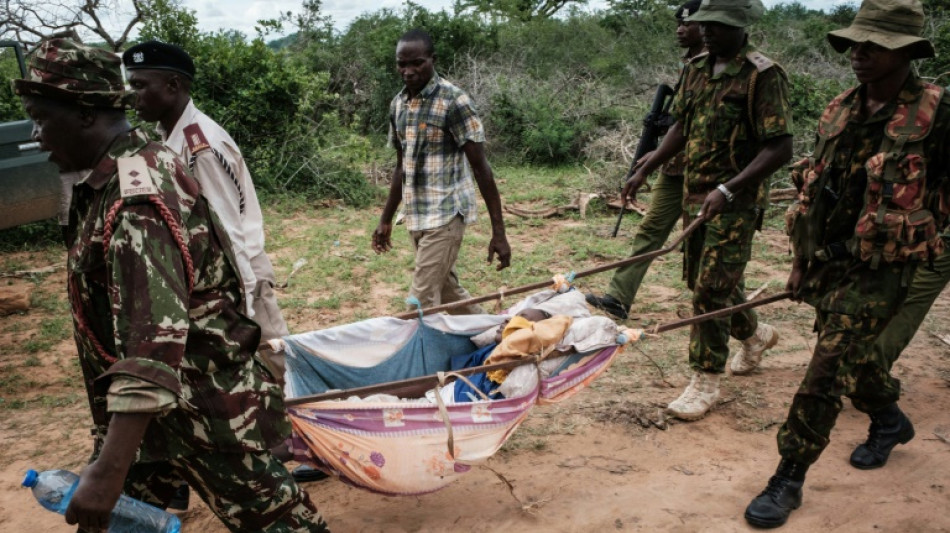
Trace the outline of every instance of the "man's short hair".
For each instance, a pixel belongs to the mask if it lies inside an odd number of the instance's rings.
[[[435,53],[434,45],[431,36],[424,30],[416,28],[408,31],[401,36],[398,42],[420,42],[424,45],[426,53],[431,56]]]

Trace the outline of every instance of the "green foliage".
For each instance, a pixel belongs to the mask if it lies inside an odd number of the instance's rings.
[[[794,136],[796,143],[796,154],[810,151],[813,142],[818,120],[821,113],[832,99],[846,89],[851,84],[844,80],[820,78],[807,74],[792,72],[789,76],[790,87],[789,98],[795,127]]]
[[[452,80],[458,70],[459,60],[469,56],[479,56],[493,53],[498,50],[497,26],[470,14],[450,15],[444,11],[432,12],[410,3],[401,11],[386,9],[364,14],[354,20],[346,31],[338,36],[324,32],[298,43],[301,48],[300,60],[311,68],[330,73],[329,90],[339,95],[336,105],[342,121],[364,133],[385,133],[388,129],[388,114],[391,100],[403,86],[395,69],[395,47],[400,36],[410,29],[420,28],[429,32],[435,44],[436,68],[440,74]]]
[[[13,47],[0,47],[0,122],[16,120],[22,120],[26,117],[19,98],[14,95],[10,80],[17,79],[22,77]]]
[[[62,230],[55,218],[5,229],[0,230],[0,253],[29,250],[38,250],[62,244]]]
[[[928,24],[925,30],[925,36],[931,40],[936,50],[936,57],[922,62],[921,67],[921,75],[936,78],[937,83],[944,86],[950,86],[950,5],[944,0],[923,0],[928,20]]]
[[[175,43],[187,49],[197,65],[197,73],[192,92],[196,105],[228,131],[240,147],[257,186],[264,193],[290,190],[319,198],[338,198],[354,205],[367,205],[374,197],[374,192],[347,151],[350,144],[361,144],[337,119],[336,103],[339,97],[329,90],[329,74],[309,68],[286,51],[276,51],[259,38],[247,41],[242,34],[232,31],[208,34],[198,31],[193,13],[161,0],[156,9],[167,11],[167,16],[157,16],[145,25],[139,35],[142,40],[153,38]]]
[[[456,4],[456,8],[463,11],[471,11],[477,14],[486,15],[504,20],[526,22],[534,20],[550,18],[568,5],[586,4],[588,0],[459,0]]]

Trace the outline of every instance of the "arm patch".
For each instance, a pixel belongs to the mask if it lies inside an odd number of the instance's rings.
[[[183,128],[183,133],[190,151],[192,155],[196,154],[211,147],[197,123],[193,123]]]
[[[747,53],[746,57],[756,68],[759,72],[763,72],[768,69],[774,66],[776,64],[771,59],[762,54],[758,51],[752,51]]]
[[[119,158],[117,160],[118,174],[121,199],[127,200],[139,197],[145,197],[158,194],[158,189],[152,179],[148,164],[144,157],[137,155]]]

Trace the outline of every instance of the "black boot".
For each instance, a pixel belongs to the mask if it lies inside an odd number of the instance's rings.
[[[871,422],[868,437],[866,442],[856,447],[850,458],[850,463],[855,467],[861,469],[872,469],[884,467],[893,448],[898,444],[906,444],[916,435],[911,422],[895,403],[870,414]]]
[[[801,505],[804,477],[809,465],[782,458],[775,474],[771,477],[765,490],[756,497],[747,507],[744,515],[747,522],[751,525],[762,528],[775,528],[784,525],[790,513]]]
[[[190,492],[188,483],[184,483],[178,487],[172,499],[168,505],[168,509],[181,510],[187,510],[189,506]]]
[[[591,293],[586,293],[585,298],[587,303],[596,308],[604,311],[617,318],[624,320],[628,318],[628,312],[626,308],[621,302],[611,295],[607,294],[601,297]]]
[[[291,474],[294,480],[298,483],[303,483],[319,481],[326,479],[330,476],[319,469],[306,465],[302,464],[292,470]]]

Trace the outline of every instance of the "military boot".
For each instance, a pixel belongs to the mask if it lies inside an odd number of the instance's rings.
[[[779,339],[778,333],[772,326],[760,323],[754,335],[749,338],[742,341],[740,350],[734,357],[729,365],[733,375],[741,375],[746,374],[758,367],[765,351],[775,346]]]
[[[898,444],[907,444],[915,435],[915,431],[911,422],[895,403],[870,414],[871,422],[867,440],[855,448],[850,458],[850,463],[855,467],[861,469],[872,469],[879,468],[885,465],[892,450]]]
[[[702,418],[718,400],[720,394],[719,387],[720,375],[696,370],[689,384],[681,395],[667,406],[667,412],[677,418],[690,421]]]
[[[600,296],[590,293],[586,293],[585,298],[587,303],[596,308],[602,310],[619,319],[625,320],[629,317],[627,308],[618,300],[614,297],[608,294]]]
[[[751,525],[762,528],[774,528],[784,525],[790,513],[801,505],[803,484],[808,465],[783,458],[778,467],[775,474],[769,480],[766,488],[747,506],[744,516],[747,522]]]

